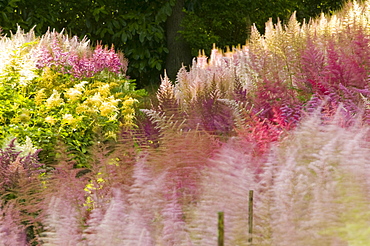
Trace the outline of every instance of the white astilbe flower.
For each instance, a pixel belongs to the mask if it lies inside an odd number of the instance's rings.
[[[17,65],[17,69],[20,70],[21,82],[26,84],[35,77],[33,71],[35,68],[34,62],[31,57],[27,54],[29,50],[28,45],[31,45],[35,42],[37,42],[33,30],[27,33],[26,33],[18,27],[17,32],[9,37],[4,36],[0,38],[0,61],[0,74],[6,73],[9,65]]]
[[[29,55],[31,54],[26,54],[28,55],[24,55],[20,58],[18,58],[19,70],[20,79],[19,77],[19,83],[21,86],[25,86],[29,84],[33,79],[37,77],[36,72],[35,74],[36,67],[34,59]]]
[[[31,137],[26,136],[26,139],[24,144],[20,144],[16,142],[18,141],[15,142],[15,147],[17,151],[21,151],[20,157],[21,156],[26,156],[32,154],[34,154],[37,150],[38,149],[34,147],[31,139],[29,138]]]

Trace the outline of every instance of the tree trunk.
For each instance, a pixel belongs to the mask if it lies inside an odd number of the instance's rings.
[[[178,72],[182,65],[188,66],[187,65],[191,64],[192,57],[191,54],[191,50],[189,46],[181,36],[178,32],[181,28],[181,22],[185,15],[183,11],[185,0],[177,0],[175,6],[173,7],[171,16],[168,17],[166,24],[166,29],[167,47],[169,51],[167,55],[165,69],[166,67],[167,74],[172,81],[175,81],[177,72]]]

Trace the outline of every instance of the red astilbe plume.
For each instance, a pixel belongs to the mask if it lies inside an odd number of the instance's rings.
[[[332,105],[334,111],[342,103],[345,109],[351,115],[357,114],[362,110],[361,107],[362,102],[361,95],[368,96],[369,92],[367,83],[368,79],[369,61],[369,51],[366,50],[369,44],[369,37],[361,31],[347,28],[347,32],[334,35],[323,43],[316,44],[309,38],[306,49],[302,53],[301,61],[302,68],[297,80],[298,85],[298,89],[311,93],[322,100],[325,100]]]
[[[279,140],[281,135],[297,126],[300,120],[302,112],[302,104],[296,97],[296,92],[288,87],[280,81],[274,82],[267,80],[262,84],[259,85],[255,88],[259,89],[255,92],[255,96],[251,95],[250,98],[252,106],[248,106],[241,114],[242,122],[241,126],[237,127],[237,132],[238,136],[246,140],[247,142],[254,143],[254,152],[257,156],[266,152],[269,148],[270,144]]]
[[[338,34],[338,41],[334,40],[330,40],[327,49],[327,64],[325,68],[325,73],[328,83],[335,85],[341,84],[345,86],[355,87],[361,89],[367,85],[368,73],[370,66],[370,52],[367,50],[370,42],[369,35],[360,30],[352,30],[351,28],[347,28],[345,33]]]
[[[252,116],[245,127],[237,130],[237,135],[248,143],[252,144],[253,154],[256,156],[260,156],[266,153],[269,149],[271,144],[279,140],[282,134],[289,130],[291,126],[287,123],[286,123],[284,119],[280,118],[274,118],[274,120],[282,122],[282,125],[276,123],[272,121],[266,119],[262,120],[256,116]]]
[[[250,97],[251,102],[254,106],[253,110],[256,114],[258,112],[259,117],[268,119],[272,119],[274,112],[271,110],[275,107],[280,107],[284,105],[293,105],[301,103],[297,100],[297,95],[295,91],[282,81],[278,79],[273,81],[265,79],[261,84],[257,85],[256,89],[251,92]]]

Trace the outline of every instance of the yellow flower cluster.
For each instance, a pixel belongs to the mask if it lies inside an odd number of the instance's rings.
[[[123,117],[124,121],[122,124],[127,127],[134,126],[135,126],[134,121],[135,113],[134,104],[138,102],[138,100],[131,97],[126,96],[124,101],[122,102],[122,106],[121,110]]]
[[[117,107],[120,100],[121,99],[116,99],[112,96],[108,97],[110,98],[106,98],[106,100],[102,102],[101,103],[99,107],[100,113],[103,116],[108,116],[114,114],[115,114],[118,112],[118,108]]]
[[[43,104],[45,99],[47,98],[47,96],[45,92],[45,88],[41,88],[43,89],[38,90],[36,94],[34,99],[37,106],[39,106]]]
[[[78,119],[74,118],[72,114],[65,114],[64,116],[63,114],[62,123],[66,124],[71,125],[72,125],[78,121]]]
[[[79,114],[83,113],[81,112],[88,113],[96,113],[101,115],[102,116],[109,117],[111,121],[112,120],[115,120],[118,114],[119,109],[118,107],[118,103],[122,100],[118,99],[115,99],[115,96],[111,95],[110,89],[110,85],[108,84],[104,84],[100,86],[99,86],[96,93],[92,96],[87,98],[81,105],[76,108],[76,112]]]

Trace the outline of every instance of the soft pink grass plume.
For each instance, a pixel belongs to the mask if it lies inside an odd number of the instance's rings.
[[[5,246],[22,246],[27,245],[26,238],[25,227],[21,225],[21,218],[20,213],[13,203],[9,202],[6,205],[1,202],[2,207],[0,210],[1,214],[0,215],[0,245]]]
[[[368,185],[363,178],[354,178],[361,172],[367,172],[370,163],[367,154],[369,146],[365,138],[367,131],[367,127],[355,126],[348,128],[343,128],[340,123],[341,116],[337,115],[330,124],[322,124],[319,115],[312,115],[303,121],[300,127],[275,150],[275,160],[267,168],[267,174],[273,174],[266,183],[272,184],[264,191],[270,196],[270,203],[263,206],[269,206],[271,219],[271,236],[273,245],[347,245],[348,238],[336,232],[336,228],[343,228],[347,224],[362,222],[343,215],[350,212],[350,207],[360,206],[358,212],[367,217],[368,205],[363,207],[363,201],[368,201]],[[357,201],[346,200],[344,194],[354,192],[356,197],[362,197]],[[364,188],[361,192],[356,190],[357,185]],[[367,229],[358,227],[361,231]],[[357,155],[352,155],[352,151]]]
[[[111,245],[113,246],[124,245],[124,239],[128,236],[124,233],[128,223],[127,206],[121,191],[118,189],[114,189],[113,196],[106,211],[104,215],[101,215],[101,211],[100,207],[93,209],[90,220],[88,222],[89,229],[85,231],[85,236],[87,240],[87,245]]]
[[[45,226],[45,231],[41,239],[43,245],[79,245],[82,239],[81,234],[82,236],[79,220],[79,215],[77,210],[77,206],[74,206],[72,202],[59,197],[51,197],[48,210],[47,208],[47,217],[43,222]]]
[[[254,159],[251,152],[251,148],[242,141],[236,139],[232,139],[220,149],[220,152],[212,158],[210,166],[206,168],[202,171],[202,179],[200,189],[201,193],[198,200],[187,214],[187,230],[189,230],[194,245],[213,245],[217,244],[217,212],[222,211],[225,213],[225,245],[247,245],[248,238],[248,198],[249,190],[253,190],[257,188],[257,177],[256,173],[258,168],[258,162],[257,158]]]

